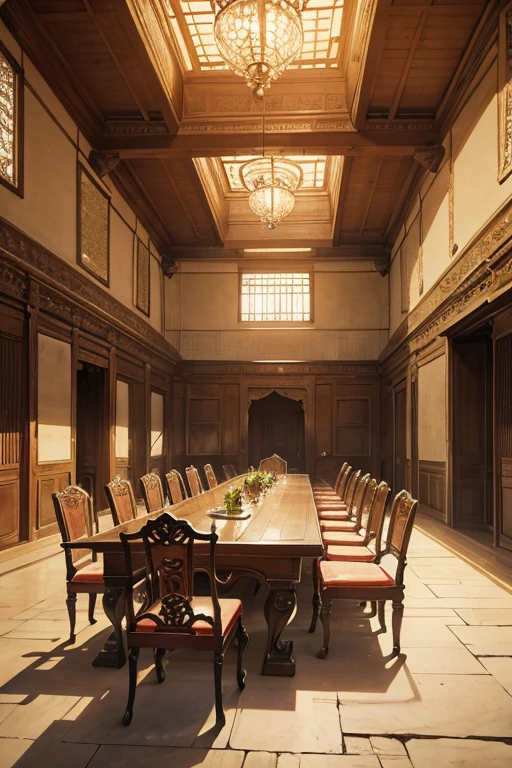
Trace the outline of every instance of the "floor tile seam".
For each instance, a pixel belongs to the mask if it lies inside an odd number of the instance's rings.
[[[507,583],[495,576],[484,568],[476,563],[470,558],[462,554],[452,547],[445,543],[440,541],[432,534],[426,531],[420,526],[416,524],[415,529],[433,541],[434,541],[441,547],[453,553],[454,556],[467,563],[478,572],[484,575],[493,583],[498,585],[510,594],[512,594],[512,585]]]

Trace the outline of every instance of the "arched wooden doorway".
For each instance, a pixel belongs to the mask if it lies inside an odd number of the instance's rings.
[[[305,430],[304,407],[302,401],[283,396],[273,391],[260,399],[252,399],[249,411],[249,464],[257,467],[261,459],[276,453],[287,461],[289,473],[305,473],[306,469],[305,452]]]

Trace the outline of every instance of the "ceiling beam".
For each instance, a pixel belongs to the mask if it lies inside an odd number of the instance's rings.
[[[317,131],[276,132],[265,135],[265,151],[269,154],[282,152],[309,155],[337,155],[354,156],[362,154],[369,155],[414,155],[419,147],[423,147],[437,143],[437,133],[434,129],[411,125],[384,128],[379,125],[375,129],[341,132]],[[103,150],[119,152],[122,159],[150,158],[163,159],[186,157],[217,157],[233,153],[257,155],[261,154],[261,135],[255,126],[254,132],[241,133],[209,132],[199,133],[185,132],[174,137],[166,135],[122,135],[104,134],[101,144]]]
[[[264,260],[269,257],[275,262],[276,258],[285,259],[323,261],[336,260],[349,261],[353,260],[370,262],[389,256],[389,248],[382,243],[370,242],[366,244],[360,242],[341,245],[337,247],[329,247],[311,248],[308,253],[297,252],[293,254],[293,248],[286,253],[273,250],[270,243],[266,253],[263,245],[258,252],[244,252],[244,248],[224,248],[214,247],[210,248],[184,247],[174,247],[166,249],[166,254],[176,261],[227,261],[246,262],[250,259],[255,260]]]

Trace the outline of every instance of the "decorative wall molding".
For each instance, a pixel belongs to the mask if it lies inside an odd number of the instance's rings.
[[[498,75],[499,80],[498,91],[499,95],[498,104],[499,159],[498,178],[500,182],[504,181],[512,171],[512,3],[509,3],[500,15],[499,44]]]
[[[103,134],[107,136],[152,136],[171,135],[164,121],[160,120],[143,121],[141,120],[136,121],[124,120],[107,120],[104,125]]]
[[[0,251],[3,259],[0,266],[1,292],[51,315],[98,338],[105,339],[112,345],[121,347],[126,351],[148,362],[154,362],[155,354],[167,362],[176,364],[180,358],[176,350],[154,329],[101,288],[58,257],[7,222],[0,218]]]
[[[350,119],[341,120],[335,115],[323,114],[321,118],[312,118],[306,121],[302,119],[282,121],[275,119],[271,122],[265,120],[265,133],[280,133],[324,131],[357,132]],[[182,121],[178,134],[205,133],[244,133],[253,132],[261,138],[262,128],[262,123],[259,119],[251,122],[235,121],[231,120],[227,122],[217,120],[204,122],[193,121]]]
[[[339,362],[319,363],[238,363],[213,363],[191,362],[183,361],[179,369],[179,374],[183,376],[223,375],[227,374],[232,375],[246,374],[257,375],[275,375],[279,376],[314,375],[378,376],[381,370],[379,363],[343,363]]]
[[[400,345],[408,341],[410,350],[420,349],[462,317],[468,314],[486,301],[512,287],[512,259],[509,254],[512,247],[512,203],[509,203],[499,211],[492,222],[480,231],[454,261],[437,282],[407,316],[393,335],[380,358],[384,361],[397,350]]]

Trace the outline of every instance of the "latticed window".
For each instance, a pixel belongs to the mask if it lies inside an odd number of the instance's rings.
[[[309,322],[311,318],[311,277],[309,273],[244,273],[241,277],[241,322]]]
[[[18,74],[17,70],[5,51],[0,47],[0,180],[10,186],[17,188],[19,185],[17,159],[17,127],[19,122],[18,109]]]

